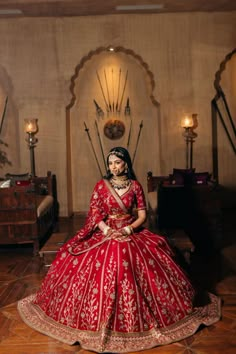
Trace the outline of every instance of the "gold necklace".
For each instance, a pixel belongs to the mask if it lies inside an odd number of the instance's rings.
[[[118,190],[127,188],[130,184],[131,183],[129,179],[126,175],[122,175],[124,176],[118,176],[114,177],[114,175],[110,180],[110,184],[111,182],[112,187]]]

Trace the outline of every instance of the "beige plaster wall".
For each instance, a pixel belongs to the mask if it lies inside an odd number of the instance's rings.
[[[0,69],[1,103],[8,94],[9,100],[1,138],[9,144],[7,152],[12,162],[12,168],[6,167],[7,172],[29,172],[29,152],[24,140],[23,123],[24,118],[37,117],[39,121],[38,144],[35,150],[37,175],[45,175],[47,170],[53,171],[57,177],[61,217],[68,214],[67,201],[66,138],[65,108],[71,101],[70,83],[76,67],[91,50],[111,44],[130,49],[144,60],[153,74],[156,86],[154,92],[155,99],[160,103],[159,134],[162,138],[158,155],[159,163],[147,167],[156,173],[167,174],[171,172],[172,167],[185,167],[185,145],[182,136],[182,130],[179,125],[183,112],[197,113],[199,122],[197,130],[198,136],[194,148],[194,165],[198,171],[212,170],[211,145],[211,101],[215,94],[213,83],[215,74],[225,56],[235,48],[236,38],[236,13],[194,13],[155,15],[122,15],[72,18],[48,18],[0,19]],[[224,148],[219,165],[223,164],[220,175],[225,185],[235,186],[235,156],[225,140],[223,131],[218,127],[221,136],[219,149]],[[139,147],[140,159],[140,166],[143,167],[142,181],[146,173],[145,156],[149,148],[149,139],[145,137]],[[91,190],[86,190],[86,198],[89,199]],[[93,181],[95,177],[88,174],[88,179]],[[85,204],[76,206],[76,208],[86,208]],[[5,173],[3,168],[1,175]]]

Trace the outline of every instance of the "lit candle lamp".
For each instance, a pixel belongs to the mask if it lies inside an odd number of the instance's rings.
[[[35,164],[34,149],[36,145],[38,140],[35,136],[35,135],[38,131],[38,127],[37,123],[38,119],[32,118],[34,119],[24,119],[24,129],[27,134],[26,142],[27,142],[30,152],[31,173],[31,176],[35,177]]]
[[[186,116],[182,119],[181,123],[181,127],[186,128],[184,129],[191,128],[193,125],[193,121],[192,117]]]
[[[37,124],[38,119],[34,119],[34,118],[32,119],[27,119],[23,120],[25,121],[25,132],[28,133],[36,133],[38,129]]]
[[[197,135],[194,131],[194,130],[197,125],[196,126],[197,119],[196,121],[197,114],[192,114],[192,116],[186,116],[182,118],[181,123],[181,127],[185,129],[184,130],[183,135],[186,142],[186,168],[192,168],[193,156],[193,144]]]

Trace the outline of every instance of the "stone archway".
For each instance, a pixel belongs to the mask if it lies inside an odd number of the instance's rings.
[[[96,118],[95,109],[92,102],[96,97],[100,98],[99,104],[101,105],[102,99],[102,94],[96,77],[90,73],[100,70],[102,73],[102,66],[109,68],[110,66],[125,65],[129,68],[132,79],[130,80],[129,93],[132,97],[131,104],[131,109],[134,113],[132,117],[132,136],[133,140],[130,148],[133,154],[136,146],[138,133],[141,124],[139,124],[143,119],[145,130],[142,134],[144,139],[150,148],[150,157],[154,160],[153,164],[155,169],[154,173],[159,172],[159,160],[161,138],[158,115],[159,113],[159,102],[155,99],[154,94],[155,83],[153,74],[149,68],[148,64],[138,55],[134,51],[120,47],[115,47],[112,55],[109,51],[110,47],[100,47],[84,56],[76,67],[70,83],[71,100],[66,109],[67,164],[68,198],[68,209],[69,215],[78,211],[86,211],[92,187],[98,178],[97,173],[97,169],[91,146],[84,131],[84,123],[86,122],[98,159],[102,156],[94,129],[93,123]],[[107,153],[112,144],[121,145],[126,145],[127,135],[121,139],[116,141],[110,141],[102,135],[102,145]],[[156,129],[151,129],[150,134],[151,140],[148,141],[148,120],[154,116]],[[146,156],[139,154],[139,164],[144,167],[145,173],[150,167],[145,161]],[[105,118],[97,120],[101,134],[104,123],[107,118],[105,114]],[[131,126],[130,120],[125,121],[126,117],[122,117],[127,128],[126,135]],[[138,149],[143,149],[145,144],[141,143]],[[80,164],[77,166],[77,157],[81,159]],[[77,203],[77,200],[87,200],[83,203]],[[76,173],[80,176],[77,182]],[[149,142],[154,141],[155,147]],[[142,175],[141,180],[147,177]],[[135,166],[139,171],[139,165]],[[137,93],[137,97],[133,93]]]

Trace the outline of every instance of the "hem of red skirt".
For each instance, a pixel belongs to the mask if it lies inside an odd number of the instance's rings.
[[[79,343],[83,349],[94,351],[98,353],[115,352],[126,353],[134,351],[140,351],[150,349],[154,347],[170,344],[174,342],[180,341],[194,334],[202,324],[208,326],[217,322],[221,317],[221,300],[214,295],[210,294],[211,303],[206,306],[195,308],[192,313],[176,323],[164,328],[153,328],[147,331],[127,333],[117,332],[104,328],[97,331],[81,330],[67,326],[57,322],[46,315],[41,308],[33,303],[35,295],[33,294],[19,301],[17,307],[22,320],[31,328],[62,342],[69,345]]]

